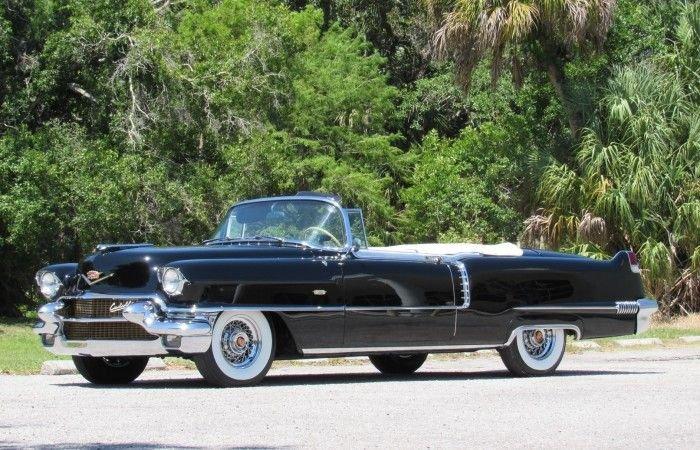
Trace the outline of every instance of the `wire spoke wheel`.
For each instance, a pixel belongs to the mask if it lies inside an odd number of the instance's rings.
[[[511,373],[518,376],[530,376],[545,375],[553,373],[561,361],[565,351],[566,338],[565,331],[559,328],[544,328],[519,329],[512,343],[505,347],[499,349],[499,353],[504,363]]]
[[[265,376],[274,358],[275,348],[275,341],[273,329],[265,315],[258,311],[228,311],[220,314],[214,325],[210,349],[194,359],[198,369],[207,382],[220,387],[227,387],[249,385],[257,383]]]
[[[523,331],[523,343],[528,354],[533,358],[539,360],[547,358],[550,354],[554,346],[556,338],[552,329],[538,329],[536,330],[529,330]]]
[[[230,362],[234,367],[243,368],[250,366],[259,355],[260,345],[260,334],[255,324],[245,319],[239,319],[229,322],[224,328],[220,341],[221,348],[226,360]]]

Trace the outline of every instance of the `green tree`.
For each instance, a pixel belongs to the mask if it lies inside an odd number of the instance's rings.
[[[529,174],[537,171],[536,167],[539,163],[537,154],[530,153],[532,136],[520,117],[512,116],[501,124],[487,123],[478,129],[467,127],[454,139],[439,138],[435,133],[430,133],[419,147],[412,149],[416,155],[416,161],[409,187],[402,191],[401,199],[405,205],[400,217],[400,240],[414,241],[460,241],[487,243],[515,240],[520,232],[520,215],[522,191],[533,188]]]
[[[515,81],[519,83],[525,67],[531,65],[545,70],[557,96],[568,112],[568,123],[574,137],[583,124],[581,112],[569,99],[566,75],[563,69],[564,63],[571,58],[574,50],[586,50],[591,46],[600,48],[612,23],[612,16],[616,0],[584,0],[575,2],[562,0],[426,0],[431,9],[439,16],[444,17],[434,37],[436,53],[454,61],[460,83],[467,87],[474,68],[478,62],[486,57],[490,57],[493,78],[499,78],[505,58],[509,58],[509,65]]]

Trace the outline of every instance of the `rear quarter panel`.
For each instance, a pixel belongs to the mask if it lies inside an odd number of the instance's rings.
[[[470,289],[470,308],[459,311],[456,341],[461,342],[499,344],[507,340],[512,330],[522,325],[557,324],[573,324],[579,327],[584,338],[590,338],[631,334],[635,332],[636,322],[633,316],[617,316],[609,314],[592,313],[588,314],[553,312],[521,312],[512,308],[528,306],[614,306],[616,301],[636,300],[645,296],[640,275],[632,272],[625,254],[621,252],[611,260],[601,261],[570,255],[549,254],[544,256],[534,254],[518,257],[475,256],[463,260],[468,270]]]

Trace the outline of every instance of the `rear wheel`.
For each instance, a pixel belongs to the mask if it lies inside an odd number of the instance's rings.
[[[417,354],[399,355],[395,354],[375,355],[370,356],[369,358],[372,363],[381,373],[386,374],[396,375],[413,373],[420,368],[427,358],[428,354],[424,353],[422,354]]]
[[[566,339],[565,331],[561,329],[534,329],[519,331],[511,345],[498,350],[503,362],[511,373],[517,376],[537,376],[548,375],[555,372],[564,355]]]
[[[84,378],[92,383],[99,384],[127,384],[135,380],[144,370],[148,361],[149,357],[99,357],[73,356],[72,359],[78,371]]]
[[[258,383],[267,373],[273,361],[275,346],[273,329],[263,313],[256,311],[225,312],[220,315],[214,326],[211,346],[207,352],[198,356],[194,360],[199,371],[208,383],[221,387],[230,387],[250,385]]]

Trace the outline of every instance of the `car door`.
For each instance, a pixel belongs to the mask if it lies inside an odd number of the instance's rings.
[[[456,315],[456,301],[454,277],[451,267],[437,258],[385,256],[364,249],[349,256],[343,264],[343,282],[346,305],[345,330],[345,348],[368,347],[402,347],[436,345],[449,342],[454,334]]]

